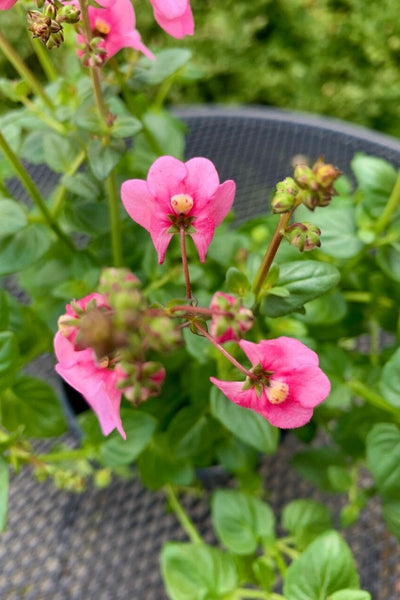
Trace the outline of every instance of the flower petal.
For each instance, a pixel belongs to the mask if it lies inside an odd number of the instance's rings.
[[[9,9],[15,4],[17,0],[0,0],[0,10],[7,10]]]
[[[148,231],[150,231],[150,227],[152,210],[154,200],[148,189],[147,183],[143,180],[137,179],[133,179],[124,182],[121,187],[121,196],[123,205],[131,218],[137,223],[143,227]]]
[[[233,204],[236,190],[236,183],[232,180],[227,180],[220,185],[211,199],[210,204],[210,209],[213,214],[213,219],[216,226],[220,225],[229,212]]]
[[[243,390],[244,381],[240,382],[230,381],[226,381],[220,380],[214,377],[210,377],[210,381],[220,389],[226,397],[236,404],[246,408],[252,407],[254,400],[252,399],[252,395],[256,396],[254,389]]]
[[[295,397],[296,401],[302,406],[306,408],[313,408],[319,404],[328,397],[331,387],[330,381],[323,371],[318,367],[311,365],[306,366],[296,369],[285,375],[285,381],[289,386],[289,391],[290,397]]]
[[[309,422],[313,414],[312,408],[303,407],[298,403],[288,398],[281,404],[272,404],[268,401],[261,413],[273,426],[285,429],[290,429],[300,427]]]
[[[188,0],[150,0],[153,7],[158,13],[163,14],[166,18],[170,19],[174,19],[181,16],[186,12],[188,5]]]
[[[171,214],[172,210],[170,202],[172,196],[181,193],[185,193],[184,182],[187,175],[187,170],[185,164],[172,156],[163,156],[156,160],[150,168],[147,179],[147,183],[149,191],[152,195],[157,203],[162,206],[164,213]]]
[[[187,169],[187,176],[185,181],[187,193],[191,195],[194,199],[193,212],[197,215],[209,202],[211,198],[217,191],[219,184],[219,177],[216,168],[212,162],[206,158],[200,157],[196,157],[186,162],[185,165]]]
[[[209,246],[212,240],[214,233],[214,228],[207,227],[203,232],[200,226],[200,232],[197,227],[195,222],[195,226],[197,233],[190,234],[193,240],[198,252],[199,256],[201,262],[204,263],[206,254]]]
[[[177,39],[181,39],[187,35],[193,35],[194,31],[194,18],[189,4],[186,10],[180,17],[169,19],[165,15],[154,8],[154,17],[159,26],[170,35]]]

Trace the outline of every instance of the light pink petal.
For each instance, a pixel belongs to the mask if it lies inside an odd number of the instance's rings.
[[[187,193],[193,197],[194,201],[194,205],[192,210],[194,214],[199,214],[205,205],[208,205],[210,198],[214,195],[218,188],[219,184],[219,177],[216,169],[214,165],[209,159],[198,157],[190,160],[185,163],[187,170],[187,176],[185,181]]]
[[[143,227],[150,232],[151,214],[152,214],[153,198],[149,191],[145,180],[133,179],[124,182],[121,187],[121,196],[123,205],[131,218],[137,223]]]
[[[213,219],[216,226],[220,225],[229,212],[233,204],[236,190],[236,183],[232,180],[227,180],[220,185],[211,199],[209,207],[213,214]]]
[[[62,367],[69,368],[74,366],[79,363],[81,364],[93,362],[93,350],[89,348],[81,351],[76,351],[72,343],[65,337],[61,333],[57,332],[54,339],[54,348],[57,359]]]
[[[163,228],[165,229],[156,231],[152,230],[150,232],[153,242],[157,252],[159,265],[164,262],[166,251],[171,240],[173,234],[167,233],[167,228]]]
[[[90,392],[85,397],[86,400],[98,417],[100,425],[104,435],[108,435],[112,430],[117,429],[121,436],[126,440],[126,435],[123,429],[121,419],[119,414],[119,410],[121,398],[121,391],[115,389],[111,392],[106,386],[105,381],[101,380],[98,383],[97,387],[93,387]]]
[[[160,27],[170,35],[177,39],[181,39],[187,35],[193,35],[194,31],[194,18],[189,4],[184,14],[176,18],[172,19],[166,18],[166,16],[157,10],[154,9],[154,17]]]
[[[250,361],[253,366],[255,366],[259,364],[263,364],[264,357],[265,353],[262,348],[260,342],[258,344],[244,340],[239,341],[239,345]]]
[[[243,390],[244,381],[240,382],[230,381],[226,381],[220,380],[214,377],[210,377],[210,381],[220,389],[227,398],[236,404],[246,408],[253,408],[255,401],[253,396],[257,397],[254,389]]]
[[[134,30],[128,35],[126,37],[124,41],[124,47],[131,47],[141,52],[148,58],[154,61],[156,58],[149,48],[142,43],[141,37],[138,31]]]
[[[96,0],[97,4],[101,5],[102,7],[107,8],[113,5],[116,1],[117,0]]]
[[[82,310],[86,310],[87,307],[90,302],[94,299],[96,300],[96,306],[99,307],[108,306],[107,300],[105,296],[96,292],[94,292],[83,298],[76,301],[75,302]],[[70,306],[71,305],[67,305],[67,313],[68,311],[68,306]]]
[[[319,404],[328,397],[331,387],[329,379],[320,368],[311,365],[307,365],[297,369],[293,369],[290,373],[286,374],[284,380],[289,386],[289,397],[294,399],[302,406],[306,408],[313,408]]]
[[[218,302],[218,298],[221,297],[225,299],[229,304],[231,306],[233,306],[235,299],[236,298],[231,295],[227,294],[221,291],[217,291],[213,296],[210,302],[210,308],[215,309],[220,309]]]
[[[63,364],[59,363],[55,366],[55,369],[60,376],[72,387],[80,393],[86,398],[91,393],[93,389],[97,387],[100,380],[98,373],[99,369],[96,368],[94,364],[87,363],[81,364],[77,363],[73,366],[66,368]]]
[[[307,408],[302,406],[298,403],[288,398],[281,404],[274,404],[267,402],[261,414],[274,426],[285,429],[290,429],[300,427],[306,424],[312,418],[313,412],[312,408]]]
[[[184,182],[187,175],[187,170],[185,164],[171,156],[163,156],[156,160],[150,168],[147,179],[147,183],[149,191],[166,214],[172,214],[172,210],[170,202],[172,196],[181,193],[185,193]]]
[[[9,9],[15,4],[17,0],[0,0],[0,10],[7,10]]]
[[[205,258],[207,251],[212,239],[214,233],[214,229],[210,230],[210,228],[206,228],[204,232],[199,231],[195,222],[195,226],[197,233],[190,234],[193,240],[198,252],[200,260],[203,264],[205,262]]]
[[[163,14],[167,19],[173,19],[182,16],[186,11],[189,3],[188,0],[150,0],[153,7],[158,13]]]
[[[296,367],[304,365],[313,365],[318,366],[319,362],[318,355],[313,351],[298,340],[284,336],[270,340],[264,340],[260,342],[261,351],[264,355],[263,365],[267,370],[271,370],[277,373],[285,373]]]

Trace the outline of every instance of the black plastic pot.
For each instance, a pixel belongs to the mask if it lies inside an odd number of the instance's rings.
[[[163,543],[169,539],[183,540],[184,536],[173,515],[166,514],[163,494],[145,491],[138,480],[131,482],[116,481],[104,491],[91,490],[78,497],[54,490],[51,485],[34,483],[26,472],[15,477],[11,487],[8,531],[0,539],[0,599],[5,600],[158,600],[166,598],[159,572],[158,556]],[[292,158],[300,153],[314,159],[322,154],[345,173],[350,174],[349,163],[357,151],[385,158],[400,167],[400,143],[392,138],[339,122],[280,111],[257,108],[228,109],[220,107],[204,108],[182,108],[174,112],[188,124],[187,157],[206,156],[215,163],[222,179],[233,178],[237,184],[235,209],[238,220],[242,221],[266,211],[269,190],[290,171]],[[363,588],[370,591],[374,600],[396,600],[398,596],[400,547],[382,523],[378,502],[373,501],[363,513],[361,521],[345,534],[357,558]],[[337,513],[339,508],[337,497],[320,493],[291,470],[287,462],[299,443],[289,435],[276,456],[264,460],[262,469],[271,504],[278,512],[283,505],[295,497],[310,497],[325,501]],[[192,518],[208,542],[213,539],[206,500],[193,498],[184,500]],[[49,185],[47,169],[35,167],[32,174],[39,185],[46,178]]]

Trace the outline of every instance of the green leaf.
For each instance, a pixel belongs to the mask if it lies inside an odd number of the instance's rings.
[[[20,153],[20,157],[28,161],[33,164],[43,164],[45,161],[43,146],[43,142],[44,138],[43,131],[33,131],[27,135],[23,142]]]
[[[27,225],[27,221],[25,212],[21,206],[15,201],[7,199],[0,199],[0,237],[13,234],[22,229]]]
[[[380,493],[388,497],[396,498],[400,493],[400,431],[398,427],[391,423],[378,423],[372,429],[367,437],[367,446],[366,451],[367,465],[373,476]]]
[[[334,287],[338,282],[340,278],[339,272],[333,265],[312,260],[288,262],[280,266],[280,273],[278,283],[280,287],[286,287],[291,294],[286,298],[279,297],[272,295],[268,295],[263,299],[260,309],[262,313],[268,316],[273,317],[281,316],[290,313],[299,309],[307,302],[324,294]]]
[[[177,458],[188,458],[198,455],[204,454],[211,444],[215,441],[217,433],[215,420],[204,414],[204,407],[186,406],[177,413],[172,420],[168,430],[169,442],[172,450]]]
[[[0,334],[0,388],[10,385],[19,367],[19,349],[16,336],[12,331],[2,331]]]
[[[271,425],[264,417],[248,409],[239,406],[230,401],[213,385],[211,392],[211,409],[213,416],[217,419],[230,431],[240,439],[253,448],[267,454],[271,454],[276,451],[279,435],[279,430]]]
[[[43,138],[43,154],[46,164],[54,171],[58,173],[64,173],[70,169],[72,163],[76,157],[77,153],[75,144],[67,138],[54,132],[48,132]]]
[[[327,600],[371,600],[371,596],[369,592],[361,590],[344,589],[334,593],[327,598]]]
[[[134,73],[129,82],[132,87],[139,87],[159,84],[172,75],[189,61],[192,55],[190,50],[183,48],[172,48],[156,52],[156,60],[152,61],[144,57],[141,58],[136,65]]]
[[[163,547],[161,555],[161,568],[168,595],[173,600],[221,600],[236,589],[238,580],[234,562],[232,558],[217,548],[212,547],[202,544],[188,544],[168,543]]]
[[[89,173],[77,173],[74,175],[64,175],[61,181],[67,190],[75,194],[80,198],[84,198],[92,202],[98,198],[100,194],[100,187],[98,181]]]
[[[89,142],[88,149],[88,157],[91,169],[95,177],[100,180],[105,180],[120,160],[125,149],[125,143],[121,140],[114,140],[108,146],[103,145],[102,141],[96,138]]]
[[[25,425],[24,433],[29,437],[43,438],[61,435],[66,431],[66,421],[61,405],[52,388],[46,382],[27,376],[20,376],[12,386],[0,392],[1,422],[8,430],[13,431],[21,425]]]
[[[353,482],[351,475],[346,468],[334,465],[329,466],[327,471],[328,477],[332,487],[335,491],[342,492],[348,491],[351,486]]]
[[[360,154],[356,154],[351,163],[351,166],[357,180],[359,187],[367,194],[373,194],[382,195],[387,197],[389,196],[396,181],[397,173],[395,168],[388,162],[380,158]]]
[[[299,499],[291,502],[285,506],[282,515],[282,525],[294,538],[297,547],[302,550],[319,535],[324,531],[332,527],[332,517],[328,508],[322,503],[309,499]]]
[[[322,447],[318,448],[310,448],[302,451],[295,454],[291,460],[291,464],[300,474],[322,490],[333,491],[332,485],[328,475],[327,470],[331,465],[346,467],[346,462],[344,456],[338,451],[330,447]]]
[[[142,128],[141,122],[137,119],[131,116],[121,116],[116,119],[113,125],[111,133],[113,137],[120,138],[127,138],[132,137],[138,133]]]
[[[390,531],[394,534],[398,541],[400,541],[400,499],[389,499],[391,500],[384,499],[382,503],[382,510],[384,519]]]
[[[6,530],[7,520],[8,498],[9,482],[9,467],[7,462],[0,455],[0,532],[4,532]]]
[[[50,246],[51,242],[51,235],[47,227],[42,224],[31,224],[10,236],[0,239],[0,276],[20,271],[32,265],[36,262],[46,253]]]
[[[212,514],[213,524],[219,539],[228,550],[239,555],[245,555],[254,553],[260,544],[274,537],[274,515],[270,506],[258,499],[248,494],[232,490],[219,490],[214,493],[212,500]]]
[[[306,304],[306,311],[304,315],[299,315],[297,318],[311,326],[325,326],[337,323],[343,319],[347,311],[347,305],[344,297],[340,292],[334,291],[321,297],[314,299]]]
[[[388,402],[397,408],[400,408],[400,348],[398,348],[383,368],[381,378],[379,384],[383,395]]]
[[[164,435],[159,435],[154,437],[149,445],[139,457],[137,463],[140,476],[144,484],[151,489],[159,489],[169,482],[178,485],[190,485],[194,477],[193,465],[187,460],[177,460],[168,443],[168,438]]]
[[[8,296],[6,292],[0,290],[0,331],[8,328],[10,319],[10,311],[7,300]]]
[[[200,335],[196,335],[191,332],[189,328],[185,328],[182,333],[186,348],[187,352],[198,362],[201,364],[207,363],[210,359],[210,344],[205,337]]]
[[[329,531],[316,538],[306,549],[303,554],[292,563],[287,571],[284,586],[284,594],[288,600],[325,600],[330,594],[347,588],[359,590],[359,580],[351,551],[341,536],[336,531]]]
[[[99,457],[103,465],[110,467],[116,467],[131,464],[148,445],[155,430],[156,426],[156,420],[151,416],[146,413],[133,409],[121,409],[121,416],[124,429],[126,433],[127,439],[123,440],[119,433],[115,431],[101,444]]]
[[[378,248],[376,256],[376,261],[387,277],[396,281],[400,281],[400,244],[398,243],[388,244],[380,248]]]
[[[184,135],[185,127],[183,123],[166,111],[161,110],[144,113],[143,121],[145,126],[150,133],[154,138],[164,154],[171,155],[179,159],[183,159],[184,145]]]
[[[249,290],[250,286],[250,282],[245,274],[234,267],[230,267],[226,274],[226,284],[229,292],[242,296]]]

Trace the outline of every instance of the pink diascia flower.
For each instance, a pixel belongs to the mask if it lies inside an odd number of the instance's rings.
[[[170,35],[179,39],[187,35],[193,35],[194,31],[194,22],[189,0],[150,0],[153,8],[154,18],[160,26],[163,29]]]
[[[80,318],[71,305],[66,305],[66,315],[60,318],[59,323],[60,330],[56,335],[54,341],[55,352],[58,362],[55,368],[59,375],[72,387],[81,393],[98,417],[102,431],[106,436],[115,429],[126,439],[119,412],[121,399],[121,390],[117,388],[117,383],[123,378],[123,374],[116,369],[110,369],[99,364],[92,348],[88,348],[81,350],[76,349],[75,340],[79,329],[64,322],[69,319]],[[81,310],[85,310],[90,302],[94,300],[97,308],[108,307],[106,299],[103,295],[93,293],[75,302]]]
[[[124,47],[131,47],[141,52],[153,61],[155,58],[152,52],[142,43],[140,34],[135,27],[136,22],[134,9],[130,0],[102,0],[98,3],[105,7],[103,8],[96,8],[89,5],[89,18],[94,37],[101,37],[103,42],[99,45],[106,51],[105,60],[109,59]],[[78,34],[77,39],[79,44],[85,43],[85,38],[82,34]],[[83,51],[79,49],[78,54],[82,55]]]
[[[307,423],[312,417],[314,407],[321,403],[330,394],[330,383],[327,377],[319,367],[318,355],[299,341],[288,337],[280,337],[276,339],[262,341],[258,344],[242,340],[239,344],[254,367],[252,371],[259,375],[258,382],[248,379],[244,382],[222,381],[212,377],[211,381],[233,402],[243,407],[251,409],[265,417],[272,425],[286,429],[300,427]]]
[[[251,310],[243,307],[241,299],[225,293],[218,291],[212,297],[210,305],[210,309],[220,311],[232,312],[232,316],[217,314],[213,315],[210,325],[210,333],[218,343],[223,343],[229,341],[236,341],[240,340],[244,333],[250,329],[253,324],[253,314]]]
[[[0,10],[7,10],[9,9],[15,4],[17,0],[0,0]]]
[[[121,192],[122,202],[130,217],[149,232],[157,252],[159,263],[164,261],[166,251],[173,234],[179,232],[179,227],[183,225],[186,232],[190,234],[197,248],[201,262],[204,262],[206,253],[214,234],[215,229],[223,220],[228,213],[233,203],[236,187],[234,181],[228,180],[221,184],[215,167],[211,161],[205,158],[194,158],[184,163],[171,156],[163,156],[155,161],[150,168],[146,181],[137,179],[129,180],[122,184]]]

